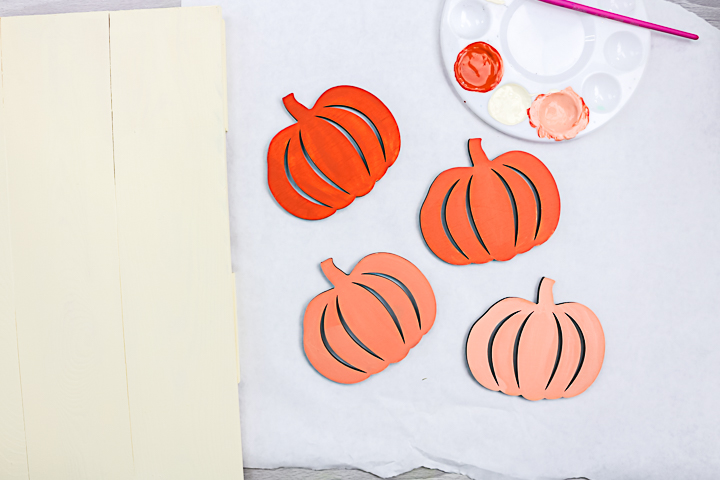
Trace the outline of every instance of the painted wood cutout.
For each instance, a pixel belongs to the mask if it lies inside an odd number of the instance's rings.
[[[555,281],[544,277],[539,284],[537,304],[520,298],[506,298],[493,305],[472,327],[467,340],[466,351],[468,365],[474,378],[486,388],[515,396],[520,395],[529,400],[552,399],[575,396],[585,391],[595,380],[602,366],[605,348],[605,341],[602,327],[596,315],[586,306],[576,303],[566,303],[554,304],[552,289]]]
[[[357,197],[366,195],[396,160],[400,149],[400,133],[393,115],[379,99],[367,91],[351,86],[337,86],[323,93],[311,110],[300,104],[291,93],[282,100],[288,112],[296,119],[297,123],[279,132],[271,141],[268,152],[268,183],[273,196],[284,209],[297,217],[309,220],[322,219],[349,205]]]
[[[304,316],[304,349],[309,361],[320,374],[333,381],[345,384],[357,383],[385,369],[389,364],[401,361],[430,329],[435,321],[436,305],[433,290],[422,272],[410,262],[399,256],[388,253],[376,253],[367,256],[360,261],[350,274],[346,274],[335,266],[331,258],[321,263],[322,272],[334,287],[318,295],[309,303]]]
[[[506,261],[547,241],[556,229],[560,214],[560,197],[554,178],[545,165],[533,155],[519,151],[506,152],[490,162],[481,147],[481,139],[470,139],[468,145],[472,166],[452,168],[440,174],[434,181],[421,208],[420,221],[423,236],[428,246],[440,259],[455,265],[480,264],[493,260]]]

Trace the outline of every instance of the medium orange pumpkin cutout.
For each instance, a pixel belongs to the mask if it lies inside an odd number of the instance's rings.
[[[585,391],[595,380],[602,366],[605,348],[604,333],[599,320],[589,308],[577,303],[554,304],[552,289],[554,281],[544,277],[540,282],[537,304],[520,298],[506,298],[493,305],[472,327],[467,340],[466,351],[468,365],[474,378],[486,388],[515,396],[520,395],[529,400],[552,399],[575,396]]]
[[[345,384],[357,383],[385,369],[389,364],[401,361],[433,325],[436,313],[435,297],[430,284],[418,268],[404,258],[388,253],[376,253],[367,256],[360,261],[350,274],[346,274],[335,266],[331,258],[321,262],[322,271],[334,287],[316,296],[307,307],[304,316],[304,333],[303,340],[306,356],[317,371],[328,379]]]
[[[397,124],[392,114],[379,99],[367,91],[351,86],[339,86],[327,90],[310,110],[301,104],[290,94],[282,99],[288,112],[296,119],[297,123],[279,132],[271,141],[268,152],[268,185],[275,199],[288,212],[300,218],[314,220],[325,218],[348,205],[357,197],[366,195],[396,160],[400,149],[400,136]]]
[[[453,168],[441,173],[434,181],[421,208],[420,221],[423,236],[428,246],[440,259],[455,265],[480,264],[493,260],[506,261],[547,241],[556,229],[560,214],[560,199],[558,190],[552,174],[540,160],[526,152],[514,151],[504,153],[491,162],[481,148],[481,139],[470,139],[468,145],[472,166]]]

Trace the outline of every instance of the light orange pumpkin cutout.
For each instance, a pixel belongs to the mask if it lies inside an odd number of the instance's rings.
[[[602,326],[593,312],[585,306],[577,303],[566,303],[554,304],[552,289],[554,281],[544,277],[540,282],[537,304],[520,298],[506,298],[493,305],[472,327],[467,340],[466,351],[468,365],[474,378],[486,388],[515,396],[520,395],[530,400],[551,399],[576,396],[584,391],[593,383],[601,369],[604,357],[605,341]]]
[[[481,264],[493,260],[506,261],[548,240],[558,225],[560,213],[560,197],[554,178],[545,165],[533,155],[519,151],[506,152],[490,162],[481,147],[481,138],[469,140],[468,145],[472,166],[454,168],[444,171],[434,181],[421,208],[420,223],[423,236],[428,246],[441,259],[454,265]]]
[[[303,343],[306,356],[317,371],[328,379],[345,384],[357,383],[385,369],[389,364],[401,361],[433,325],[436,313],[435,297],[430,284],[418,268],[404,258],[388,253],[376,253],[367,256],[359,262],[350,274],[346,274],[336,267],[331,258],[321,263],[322,272],[335,287],[316,296],[305,310]]]
[[[393,115],[379,99],[367,91],[351,86],[339,86],[327,90],[310,110],[301,104],[290,94],[282,99],[288,112],[296,119],[297,123],[279,132],[271,141],[268,152],[268,182],[271,193],[280,205],[291,214],[303,219],[316,220],[328,217],[337,210],[346,207],[357,197],[366,195],[396,160],[400,149],[400,133]]]

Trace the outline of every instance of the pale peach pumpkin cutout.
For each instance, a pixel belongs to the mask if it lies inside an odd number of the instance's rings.
[[[552,291],[554,280],[543,278],[540,283],[537,304],[520,298],[506,298],[496,303],[474,324],[469,333],[466,348],[467,362],[472,374],[479,383],[488,389],[515,396],[519,395],[529,400],[552,399],[575,396],[585,391],[595,380],[602,366],[605,348],[603,329],[596,315],[587,307],[578,303],[554,303]]]

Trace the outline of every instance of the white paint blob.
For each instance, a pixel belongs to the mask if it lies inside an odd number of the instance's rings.
[[[503,124],[508,125],[515,125],[521,122],[527,118],[527,110],[530,106],[532,102],[531,96],[525,88],[516,84],[505,84],[495,90],[488,103],[488,111],[491,117]]]
[[[601,113],[607,113],[613,111],[620,103],[622,96],[622,91],[619,81],[613,76],[603,73],[596,73],[587,78],[584,83],[582,89],[582,96],[586,104],[591,111]]]
[[[639,38],[631,32],[622,31],[615,33],[609,37],[604,46],[604,54],[605,58],[610,65],[621,70],[628,71],[633,69],[639,66],[642,60],[643,54],[642,44]]]
[[[454,32],[459,36],[468,39],[478,39],[487,33],[490,26],[491,20],[483,4],[476,0],[463,0],[456,5],[451,11],[449,15],[449,22]]]

